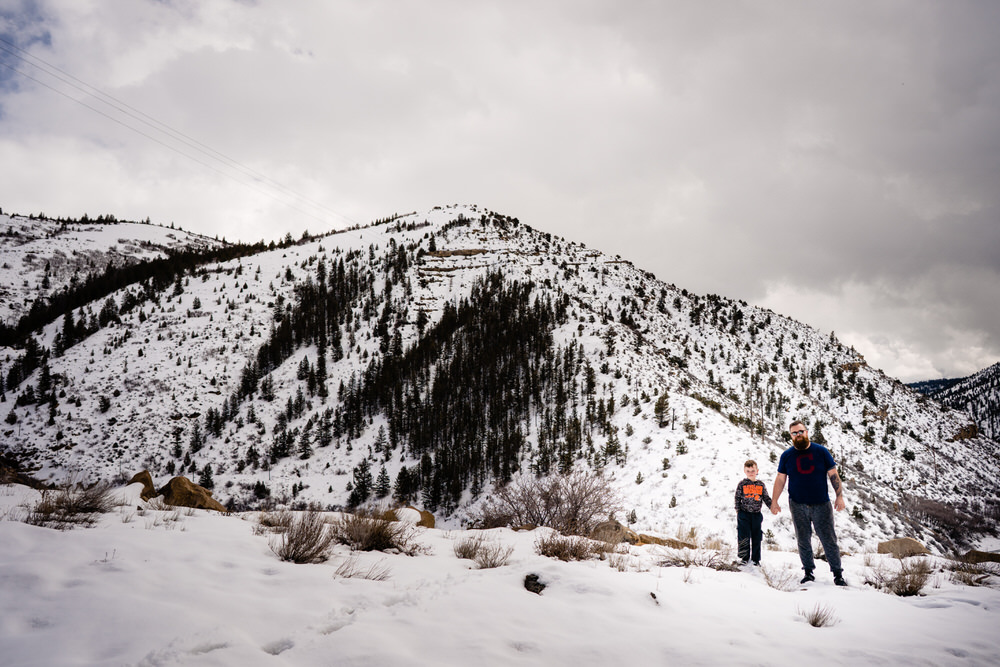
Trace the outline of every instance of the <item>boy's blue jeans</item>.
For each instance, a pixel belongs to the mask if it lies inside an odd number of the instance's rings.
[[[751,560],[755,563],[759,563],[761,558],[762,526],[762,514],[758,512],[748,512],[741,510],[737,512],[738,556],[743,561]]]
[[[797,504],[789,498],[789,506],[796,534],[799,555],[804,570],[811,571],[815,568],[811,538],[814,527],[823,547],[825,555],[832,572],[836,575],[842,571],[840,554],[834,527],[834,510],[831,502],[816,504]]]

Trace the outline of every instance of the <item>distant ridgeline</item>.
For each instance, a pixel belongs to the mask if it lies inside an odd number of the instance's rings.
[[[922,394],[929,396],[933,396],[938,393],[953,386],[967,378],[943,378],[941,379],[920,381],[906,384],[907,386]]]
[[[965,411],[970,414],[983,434],[994,439],[1000,439],[1000,362],[965,378],[947,380],[927,381],[908,385],[915,389],[953,408]]]

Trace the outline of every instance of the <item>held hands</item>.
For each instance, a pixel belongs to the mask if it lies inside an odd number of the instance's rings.
[[[777,515],[781,510],[780,506],[778,505],[777,501],[775,501],[771,503],[770,510],[773,515]]]

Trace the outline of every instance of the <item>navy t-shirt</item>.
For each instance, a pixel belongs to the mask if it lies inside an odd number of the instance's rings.
[[[800,451],[792,447],[784,451],[779,460],[778,473],[788,475],[788,489],[791,500],[800,504],[818,504],[830,501],[827,482],[829,470],[836,466],[830,450],[816,443],[812,443],[806,450]]]

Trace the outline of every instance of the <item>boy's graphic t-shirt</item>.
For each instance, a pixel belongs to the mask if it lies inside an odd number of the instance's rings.
[[[735,497],[735,507],[737,511],[752,512],[760,512],[762,503],[771,506],[771,499],[763,482],[750,480],[749,478],[745,478],[737,486]]]

